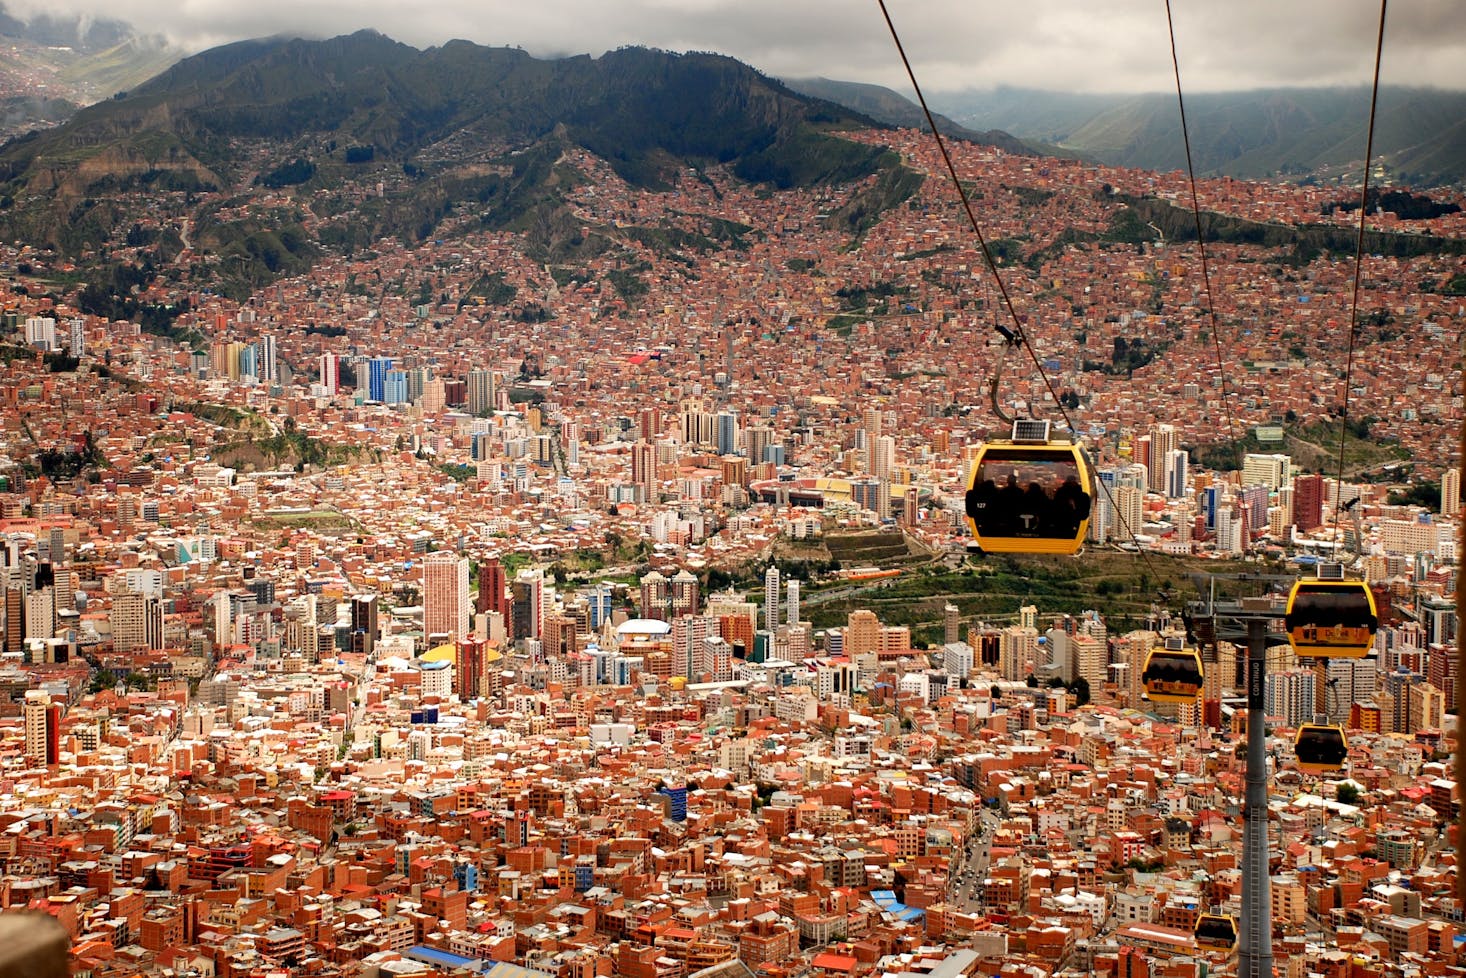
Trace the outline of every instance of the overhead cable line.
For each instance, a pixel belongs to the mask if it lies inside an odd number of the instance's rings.
[[[1210,278],[1209,265],[1189,136],[1170,0],[1166,0],[1165,5],[1171,57],[1173,65],[1184,149],[1204,287],[1211,328],[1212,342],[1217,367],[1222,384],[1222,398],[1228,433],[1234,444],[1238,444],[1238,434],[1235,419],[1232,413],[1230,394],[1220,341],[1218,320]]]
[[[885,21],[950,178],[960,198],[970,226],[979,244],[985,261],[999,289],[1004,304],[1014,325],[1011,332],[1000,326],[994,325],[1008,345],[1022,345],[1043,381],[1048,394],[1074,438],[1078,439],[1078,431],[1027,335],[989,246],[977,220],[970,198],[957,172],[950,154],[925,97],[884,0],[877,0]],[[1102,488],[1112,508],[1132,540],[1136,540],[1139,528],[1133,527],[1115,502],[1108,485],[1096,477],[1094,481]],[[1156,572],[1148,553],[1137,544],[1137,550],[1152,573]]]
[[[1341,406],[1338,469],[1335,497],[1334,530],[1337,537],[1339,521],[1342,513],[1345,458],[1355,346],[1358,329],[1359,302],[1362,274],[1362,257],[1364,246],[1370,182],[1370,175],[1387,7],[1387,0],[1381,0],[1367,135],[1359,218],[1354,265],[1346,364],[1343,380],[1343,401]],[[1360,544],[1356,538],[1356,549]]]

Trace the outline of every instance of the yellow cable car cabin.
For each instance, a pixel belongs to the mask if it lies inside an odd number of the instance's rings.
[[[1298,656],[1360,658],[1369,654],[1378,625],[1378,615],[1372,592],[1365,582],[1315,578],[1297,580],[1290,593],[1285,620],[1290,642]]]
[[[1196,942],[1199,946],[1229,950],[1234,947],[1237,941],[1237,928],[1235,919],[1225,914],[1204,913],[1199,916],[1193,933]]]
[[[1087,531],[1094,489],[1091,468],[1080,443],[1050,438],[1048,422],[1022,418],[1013,424],[1013,439],[983,442],[972,465],[966,497],[966,516],[978,549],[995,553],[1074,554],[1081,548]]]
[[[1319,775],[1343,772],[1348,752],[1348,742],[1342,727],[1330,724],[1305,723],[1300,726],[1295,738],[1294,749],[1298,768],[1305,772]]]
[[[1149,652],[1142,675],[1142,683],[1150,700],[1165,703],[1193,703],[1202,690],[1204,674],[1201,658],[1196,649],[1184,647],[1184,640],[1178,637],[1168,637],[1162,647],[1154,648]]]

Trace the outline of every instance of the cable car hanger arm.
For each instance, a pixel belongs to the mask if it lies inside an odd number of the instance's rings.
[[[1003,371],[1010,353],[1024,342],[1022,332],[1011,330],[1000,323],[994,323],[994,329],[1001,335],[1003,349],[989,385],[989,392],[991,404],[994,413],[1003,423],[1011,425],[1015,419],[1002,409],[998,394]]]

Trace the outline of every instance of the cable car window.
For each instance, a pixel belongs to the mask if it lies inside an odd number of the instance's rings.
[[[1291,593],[1285,618],[1290,641],[1298,655],[1320,657],[1362,657],[1369,653],[1378,622],[1372,595],[1364,582],[1329,582],[1305,579],[1296,583]]]
[[[1202,686],[1204,674],[1200,659],[1194,650],[1182,651],[1172,651],[1156,649],[1149,654],[1142,676],[1142,681],[1150,698],[1159,702],[1187,702],[1195,699]]]
[[[1199,919],[1194,932],[1194,936],[1198,943],[1204,946],[1229,948],[1236,944],[1236,924],[1229,916],[1212,914],[1202,914]]]
[[[967,515],[973,519],[978,537],[1030,537],[1060,539],[1074,537],[1090,514],[1091,498],[1085,488],[1080,467],[1072,450],[1064,449],[1023,448],[1017,450],[989,447],[982,455],[966,500]]]
[[[1306,724],[1301,727],[1295,742],[1295,754],[1301,766],[1306,768],[1329,769],[1340,769],[1348,755],[1347,741],[1341,729],[1332,725],[1312,725]]]
[[[1374,627],[1377,622],[1376,616],[1372,613],[1367,599],[1357,589],[1325,591],[1302,587],[1295,599],[1295,609],[1288,617],[1289,628],[1306,623],[1324,627]]]

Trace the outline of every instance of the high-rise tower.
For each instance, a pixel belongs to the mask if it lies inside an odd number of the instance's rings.
[[[486,415],[494,409],[493,400],[494,388],[492,371],[485,369],[470,370],[467,379],[467,408],[469,413],[476,416]]]
[[[429,639],[436,635],[446,635],[450,642],[467,637],[470,631],[471,609],[469,598],[469,560],[451,551],[440,551],[428,554],[424,561],[423,607],[424,611],[424,637]]]
[[[765,572],[765,596],[764,603],[765,623],[764,627],[771,632],[778,627],[780,621],[779,612],[780,586],[780,573],[777,567],[771,565]]]

